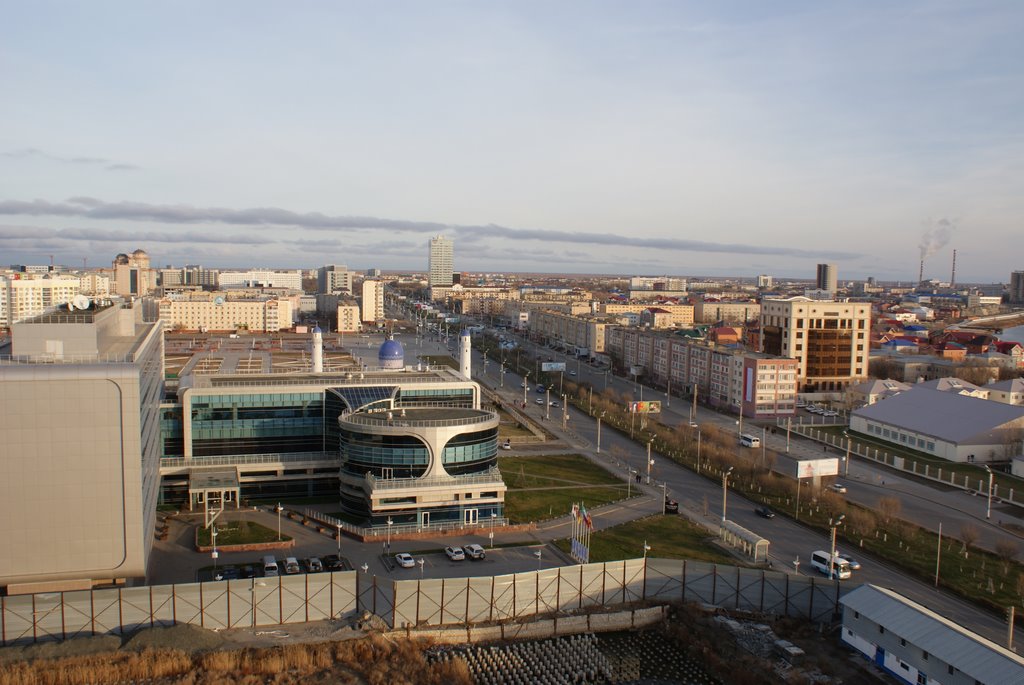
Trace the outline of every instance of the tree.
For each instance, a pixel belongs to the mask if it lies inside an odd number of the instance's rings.
[[[1008,573],[1012,562],[1019,552],[1019,548],[1017,543],[1011,540],[998,540],[995,546],[995,553],[1000,558],[1003,570],[1003,574],[1005,577]]]
[[[969,552],[972,546],[978,541],[980,534],[978,529],[974,524],[966,523],[961,526],[960,533],[960,537],[964,547],[963,551],[965,559],[969,556]]]
[[[878,511],[881,516],[884,523],[887,524],[891,523],[894,519],[898,518],[901,512],[901,501],[896,497],[889,496],[880,498],[878,505]]]

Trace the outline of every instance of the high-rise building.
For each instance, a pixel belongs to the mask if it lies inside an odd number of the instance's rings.
[[[428,285],[446,287],[453,285],[453,242],[443,236],[439,235],[429,239],[429,268]]]
[[[819,290],[825,290],[835,294],[838,288],[837,267],[835,264],[817,264],[816,287]]]
[[[1009,298],[1011,303],[1020,304],[1024,304],[1024,271],[1015,271],[1011,273],[1010,282]]]
[[[769,289],[773,287],[773,276],[765,274],[762,274],[757,277],[757,287]]]
[[[143,321],[141,305],[91,304],[88,309],[59,309],[12,326],[12,358],[0,366],[0,436],[0,548],[0,585],[12,594],[90,588],[95,583],[144,578],[154,537],[161,448],[160,405],[164,388],[163,329],[159,323]]]
[[[346,265],[327,265],[322,267],[318,271],[318,293],[322,294],[343,293],[351,294],[353,285],[353,274]]]
[[[384,304],[384,281],[367,279],[362,282],[362,321],[371,323],[385,319]]]
[[[76,276],[51,274],[41,277],[0,277],[0,299],[3,303],[0,307],[0,326],[7,327],[13,324],[39,315],[50,309],[70,302],[81,290],[81,280]]]
[[[155,287],[156,275],[154,270],[150,266],[150,258],[144,250],[138,248],[130,255],[122,253],[117,255],[112,263],[113,275],[113,289],[114,293],[123,297],[140,297],[150,294]]]
[[[798,373],[803,391],[834,391],[867,377],[871,304],[813,300],[806,297],[793,297],[786,299],[766,299],[761,304],[761,352],[799,360]]]

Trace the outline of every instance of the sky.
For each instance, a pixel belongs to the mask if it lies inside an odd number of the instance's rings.
[[[957,282],[1002,283],[1024,266],[1024,4],[1018,0],[802,2],[569,1],[461,2],[61,2],[0,0],[0,263],[109,266],[116,253],[145,249],[155,265],[308,268],[337,263],[355,269],[426,270],[429,237],[442,233],[454,240],[457,271],[599,273],[633,275],[814,277],[817,262],[836,263],[840,279],[916,280],[922,255],[926,278],[949,280],[953,249],[957,249]]]

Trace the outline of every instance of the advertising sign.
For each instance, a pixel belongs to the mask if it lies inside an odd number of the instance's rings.
[[[629,404],[629,411],[632,413],[640,413],[644,414],[653,413],[660,413],[661,409],[661,401],[636,401]]]
[[[565,362],[541,362],[541,370],[546,372],[551,371],[565,371],[566,367]]]
[[[802,460],[797,462],[797,478],[801,479],[807,478],[838,475],[839,471],[839,462],[838,458],[825,458],[821,459]]]

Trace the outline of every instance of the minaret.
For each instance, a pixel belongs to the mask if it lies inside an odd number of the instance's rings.
[[[460,374],[467,380],[471,380],[471,335],[468,330],[464,330],[460,336]]]
[[[312,353],[312,373],[323,373],[323,343],[322,332],[318,324],[313,330]]]

